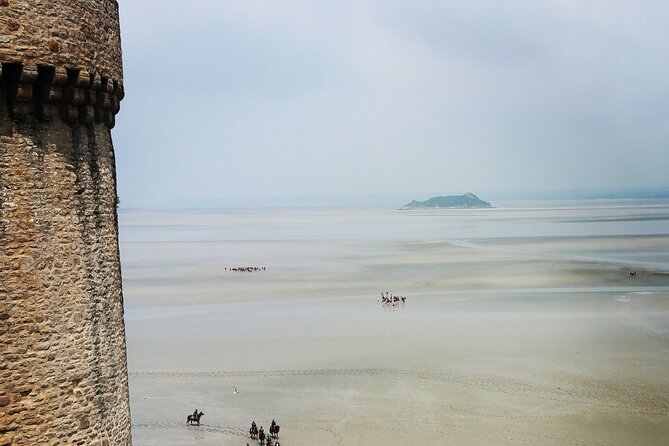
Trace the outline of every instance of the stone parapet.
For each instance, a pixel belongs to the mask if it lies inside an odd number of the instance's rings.
[[[96,123],[103,123],[111,129],[115,122],[115,114],[120,110],[120,102],[124,96],[123,81],[110,78],[78,69],[67,69],[46,65],[33,66],[14,63],[4,63],[0,69],[0,88],[4,89],[10,115],[15,119],[21,119],[32,113],[42,120],[51,121],[57,114],[65,122]]]

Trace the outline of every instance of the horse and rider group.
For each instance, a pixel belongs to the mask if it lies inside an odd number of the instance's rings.
[[[406,302],[406,296],[401,296],[395,295],[391,292],[386,291],[381,293],[380,297],[376,300],[383,305],[389,305],[394,306]]]
[[[268,434],[265,433],[263,426],[258,427],[255,421],[252,421],[251,426],[249,430],[250,438],[259,440],[259,446],[281,446],[278,440],[279,436],[280,426],[272,419]],[[198,427],[200,424],[200,420],[204,413],[196,408],[193,414],[187,415],[187,424],[192,425],[194,422]]]
[[[269,434],[265,434],[263,426],[257,427],[256,421],[252,421],[251,426],[249,430],[250,438],[253,439],[257,439],[259,442],[259,446],[281,446],[278,440],[278,436],[280,429],[280,425],[276,424],[275,420],[272,420],[269,430]],[[272,442],[274,438],[276,441]]]

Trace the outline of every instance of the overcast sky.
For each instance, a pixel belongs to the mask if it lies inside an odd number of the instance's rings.
[[[592,188],[656,187],[669,186],[669,1],[361,1],[329,1],[119,0],[120,6],[126,92],[114,132],[120,197],[125,206],[155,206],[175,199],[236,197],[375,194],[433,191],[448,193],[488,190],[538,190]]]

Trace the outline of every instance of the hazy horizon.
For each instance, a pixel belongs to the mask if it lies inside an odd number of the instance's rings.
[[[172,211],[259,208],[348,208],[396,209],[415,199],[420,201],[436,196],[461,195],[467,192],[472,192],[483,200],[492,201],[493,207],[519,206],[524,204],[535,205],[563,203],[576,203],[583,205],[612,201],[636,200],[641,203],[654,202],[664,203],[669,201],[669,187],[664,188],[635,188],[621,189],[528,191],[485,191],[481,192],[469,191],[440,193],[436,192],[409,192],[393,194],[308,195],[296,196],[234,197],[194,197],[179,199],[173,199],[160,203],[154,203],[148,206],[132,206],[120,201],[119,210],[123,211],[144,210],[163,210]]]

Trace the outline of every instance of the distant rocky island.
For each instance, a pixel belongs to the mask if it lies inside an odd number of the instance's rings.
[[[418,201],[414,200],[401,207],[400,210],[405,210],[429,208],[490,208],[492,207],[491,203],[480,199],[474,194],[468,191],[468,193],[461,195],[444,196],[434,197],[424,201]]]

